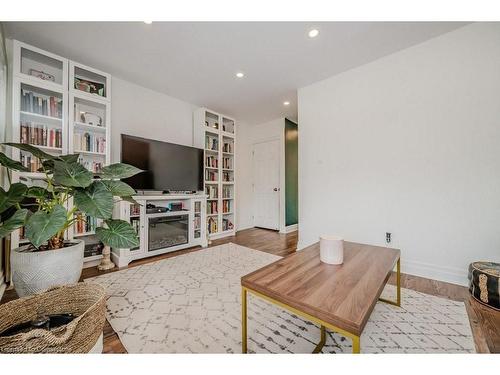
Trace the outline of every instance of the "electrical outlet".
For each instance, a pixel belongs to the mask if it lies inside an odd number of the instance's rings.
[[[387,244],[391,243],[392,237],[392,233],[388,232],[386,232],[386,242]]]

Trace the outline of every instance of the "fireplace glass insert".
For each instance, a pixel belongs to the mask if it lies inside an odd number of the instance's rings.
[[[189,216],[187,215],[166,216],[151,218],[149,218],[148,239],[148,251],[152,251],[175,246],[188,243],[188,236]]]

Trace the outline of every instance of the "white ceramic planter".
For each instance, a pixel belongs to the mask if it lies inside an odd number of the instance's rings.
[[[29,245],[12,250],[11,259],[12,278],[16,292],[21,297],[34,294],[45,290],[53,286],[76,283],[80,277],[83,265],[84,247],[84,242],[81,240],[73,240],[74,245],[60,249],[35,252],[22,252]]]
[[[343,245],[344,241],[341,237],[324,235],[320,237],[320,260],[323,262],[328,264],[339,265],[343,263]]]

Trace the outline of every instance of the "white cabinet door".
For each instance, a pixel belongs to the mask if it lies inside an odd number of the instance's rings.
[[[279,230],[280,195],[279,191],[280,181],[280,140],[273,140],[265,142],[254,144],[253,153],[254,199],[254,226],[275,230]]]

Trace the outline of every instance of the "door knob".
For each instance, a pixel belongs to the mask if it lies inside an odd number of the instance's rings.
[[[273,191],[276,191],[274,192],[278,191],[278,188],[274,188]]]

